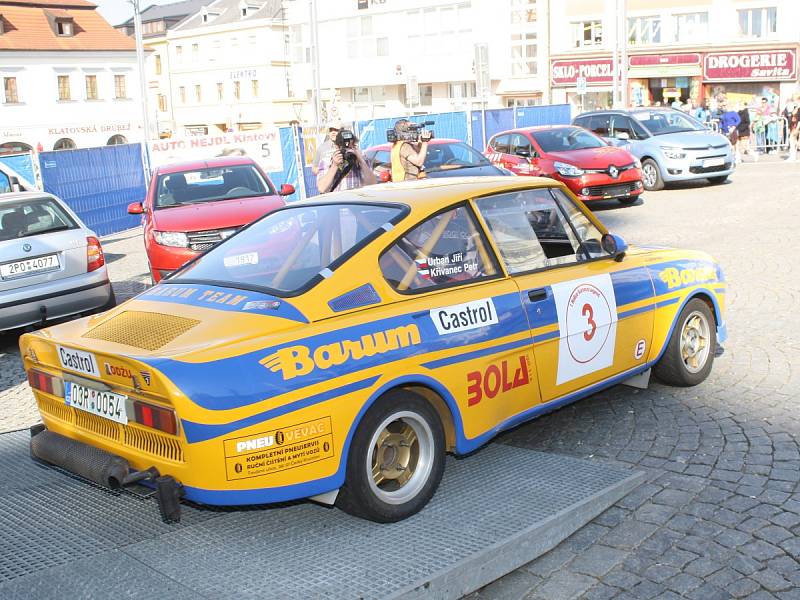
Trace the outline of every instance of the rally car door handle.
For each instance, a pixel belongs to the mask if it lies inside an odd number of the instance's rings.
[[[538,302],[547,299],[547,292],[546,288],[538,288],[536,289],[530,290],[526,293],[528,293],[528,297],[531,302]]]

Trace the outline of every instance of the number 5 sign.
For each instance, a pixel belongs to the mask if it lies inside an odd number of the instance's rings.
[[[558,385],[613,365],[617,320],[617,306],[612,282],[609,275],[605,274],[556,284],[552,286],[554,300],[556,305],[560,333],[557,378]]]

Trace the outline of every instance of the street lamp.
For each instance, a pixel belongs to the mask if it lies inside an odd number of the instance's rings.
[[[147,106],[147,89],[145,77],[144,52],[142,36],[142,28],[140,8],[140,0],[128,0],[133,5],[134,15],[134,29],[139,77],[141,101],[142,119],[142,123],[144,131],[144,141],[146,144],[150,136],[149,117]]]

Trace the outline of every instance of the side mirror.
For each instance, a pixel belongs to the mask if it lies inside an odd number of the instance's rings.
[[[144,211],[143,203],[139,202],[133,202],[128,205],[127,210],[128,214],[136,215],[137,214],[142,214]]]
[[[295,193],[295,187],[291,184],[284,183],[281,187],[278,195],[285,196],[291,195]]]
[[[382,182],[390,182],[391,180],[391,172],[387,170],[383,171],[379,174],[379,180]]]
[[[603,250],[612,255],[617,262],[621,262],[628,248],[627,244],[621,236],[608,233],[603,235],[601,243]]]
[[[616,139],[621,140],[630,140],[630,136],[627,132],[621,131],[620,132],[616,132],[615,135]]]

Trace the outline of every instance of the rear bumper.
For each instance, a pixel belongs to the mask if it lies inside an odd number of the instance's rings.
[[[22,288],[0,295],[0,331],[15,329],[42,322],[43,316],[49,321],[97,309],[107,304],[112,296],[112,290],[106,269],[104,267],[93,272],[43,285]]]

